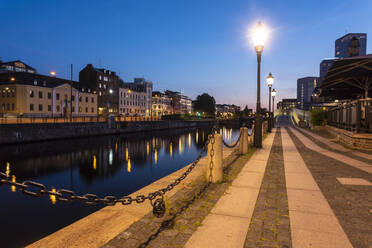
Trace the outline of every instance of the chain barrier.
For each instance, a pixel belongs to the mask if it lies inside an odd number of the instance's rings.
[[[242,136],[242,132],[240,132],[240,134],[237,140],[234,144],[228,144],[223,138],[222,140],[223,144],[227,147],[229,148],[233,148],[237,146]]]
[[[55,196],[57,201],[66,202],[79,201],[86,205],[95,205],[100,203],[108,206],[112,206],[118,203],[125,205],[129,205],[134,202],[138,203],[142,203],[146,200],[150,200],[150,202],[153,207],[154,216],[161,217],[165,214],[164,194],[169,191],[170,191],[189,175],[198,163],[207,149],[210,139],[208,139],[203,146],[201,151],[195,160],[183,174],[172,183],[171,183],[166,187],[148,194],[147,196],[143,195],[137,195],[136,197],[126,196],[119,198],[109,195],[101,198],[94,194],[77,195],[74,191],[66,189],[52,190],[47,190],[46,186],[38,182],[27,180],[22,182],[18,182],[13,178],[2,172],[0,172],[0,185],[7,184],[11,186],[15,186],[17,188],[24,194],[36,197],[40,197],[44,195]],[[210,132],[214,134],[217,127],[215,124]],[[211,137],[209,133],[208,137]]]

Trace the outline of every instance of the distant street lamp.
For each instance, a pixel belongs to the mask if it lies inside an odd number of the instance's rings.
[[[273,123],[272,127],[275,127],[275,123],[274,119],[275,121],[274,115],[275,107],[275,103],[274,102],[276,94],[276,90],[274,88],[271,93],[273,102],[273,110],[272,108],[273,116],[273,120],[272,125]]]
[[[51,71],[50,74],[51,76],[55,77],[56,76],[56,72],[55,71]]]
[[[274,82],[274,78],[272,74],[270,72],[266,79],[267,81],[267,82],[269,89],[269,110],[268,127],[268,132],[271,132],[272,128],[272,124],[271,107],[271,95],[272,91],[271,93],[272,86]]]
[[[261,23],[262,22],[259,22],[254,31],[252,36],[255,50],[257,55],[257,92],[256,113],[255,117],[254,134],[254,145],[257,149],[262,147],[262,119],[261,115],[260,96],[260,77],[261,57],[264,47],[264,43],[266,39],[266,35],[267,35]]]

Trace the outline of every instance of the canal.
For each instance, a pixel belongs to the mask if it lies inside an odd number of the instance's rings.
[[[108,195],[120,197],[130,194],[143,187],[191,163],[199,153],[210,132],[210,128],[200,128],[196,129],[183,129],[131,134],[123,136],[101,136],[88,138],[34,143],[0,147],[0,170],[18,181],[31,180],[42,183],[49,189],[67,189],[72,190],[78,194],[92,193],[102,197]],[[79,202],[68,203],[58,202],[54,197],[44,196],[36,198],[22,194],[14,186],[2,185],[0,189],[0,200],[1,210],[0,219],[1,247],[12,248],[22,247],[40,239],[102,208],[104,206],[86,206]],[[238,129],[224,127],[220,131],[226,141],[231,142],[235,141],[239,134]]]

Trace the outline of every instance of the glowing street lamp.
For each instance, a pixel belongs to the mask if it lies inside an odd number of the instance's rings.
[[[254,46],[257,56],[257,93],[256,112],[254,130],[254,145],[257,149],[262,147],[262,122],[260,100],[260,77],[261,57],[266,39],[267,33],[261,23],[260,21],[253,32],[252,37]]]
[[[55,77],[56,76],[56,72],[55,71],[51,71],[50,74],[51,76]]]
[[[274,99],[275,101],[276,91],[274,88],[271,93],[272,98],[273,102],[273,107],[272,112],[274,116],[275,107],[274,101]],[[273,120],[272,125],[273,123],[272,127],[275,127],[275,123],[274,119],[275,121],[274,117]]]
[[[268,128],[268,132],[271,132],[272,128],[272,124],[271,111],[271,92],[272,86],[274,82],[274,78],[272,74],[270,72],[266,79],[269,89],[269,111]]]

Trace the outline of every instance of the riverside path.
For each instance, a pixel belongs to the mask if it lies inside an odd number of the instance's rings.
[[[262,149],[237,158],[231,158],[233,152],[229,152],[224,159],[232,168],[224,170],[226,174],[222,183],[213,185],[174,219],[171,225],[164,226],[161,231],[148,240],[162,225],[162,219],[153,218],[148,215],[136,222],[102,247],[106,248],[129,247],[143,247],[232,248],[239,247],[328,248],[372,248],[372,155],[357,151],[349,150],[324,138],[318,136],[308,131],[292,127],[289,119],[279,117],[277,126],[264,140]],[[176,194],[180,194],[182,199],[192,195],[186,186]]]

